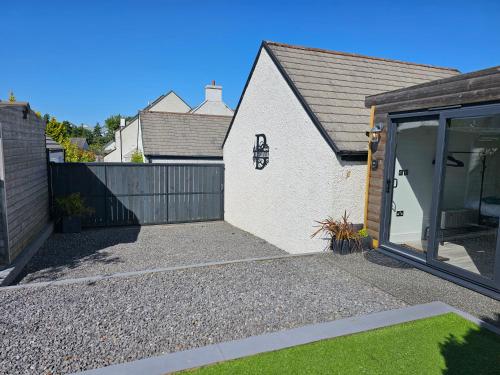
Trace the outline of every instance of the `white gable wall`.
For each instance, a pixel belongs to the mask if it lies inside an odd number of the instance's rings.
[[[341,163],[319,132],[266,52],[262,51],[224,147],[225,177],[225,220],[291,253],[304,253],[324,250],[328,242],[310,237],[314,230],[315,221],[331,216],[339,219],[346,208],[354,224],[363,222],[364,195],[366,163]],[[252,159],[252,151],[257,133],[265,133],[270,149],[270,163],[262,170],[255,170]]]
[[[186,103],[173,92],[171,92],[162,99],[157,103],[150,108],[149,111],[158,112],[167,112],[186,113],[190,111],[191,109]]]
[[[202,114],[213,115],[228,116],[232,116],[234,112],[223,102],[211,101],[204,101],[201,105],[194,109],[191,113]]]

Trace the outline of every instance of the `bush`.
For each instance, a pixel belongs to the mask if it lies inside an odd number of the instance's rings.
[[[91,208],[86,207],[83,199],[80,195],[80,193],[74,193],[64,197],[56,198],[56,207],[58,216],[65,217],[80,217],[91,214],[95,211]]]
[[[77,147],[75,144],[71,143],[69,139],[63,141],[62,145],[65,150],[65,162],[94,162],[96,158],[94,153],[90,151],[86,151]]]
[[[134,163],[143,163],[143,155],[139,150],[135,150],[131,157],[131,162]]]
[[[361,238],[366,238],[368,237],[368,233],[366,228],[363,228],[359,230],[358,233]]]
[[[317,221],[318,225],[317,224],[318,229],[311,235],[311,239],[321,233],[330,237],[330,241],[333,247],[334,241],[346,241],[351,246],[353,250],[362,250],[362,236],[352,223],[349,222],[347,213],[345,210],[344,214],[340,220],[336,220],[331,217],[321,221]]]

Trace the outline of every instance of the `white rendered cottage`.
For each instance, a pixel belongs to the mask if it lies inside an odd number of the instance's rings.
[[[322,251],[327,245],[325,240],[310,238],[316,221],[331,216],[339,219],[346,209],[352,223],[363,223],[367,151],[367,139],[365,133],[369,127],[370,110],[364,107],[365,96],[414,85],[456,74],[455,70],[331,51],[287,45],[271,42],[263,42],[255,61],[224,142],[223,153],[225,168],[225,220],[291,253]]]
[[[202,118],[189,116],[161,115],[163,113],[218,116],[222,118],[222,129],[227,130],[227,116],[232,117],[233,111],[222,101],[222,86],[217,86],[214,80],[211,85],[205,86],[205,100],[195,108],[191,108],[174,90],[162,95],[142,110],[126,124],[123,119],[121,126],[115,133],[115,140],[104,147],[107,153],[104,158],[104,162],[129,162],[134,152],[139,151],[143,154],[145,161],[154,162],[161,160],[177,160],[177,154],[183,157],[180,161],[184,162],[191,157],[195,160],[202,161],[211,160],[210,157],[200,158],[198,153],[203,153],[203,149],[191,155],[188,148],[183,151],[178,150],[172,155],[165,155],[163,151],[173,149],[167,146],[157,154],[147,154],[152,149],[143,143],[144,126],[141,122],[141,118],[148,122],[148,129],[155,127],[155,135],[159,139],[168,139],[169,145],[177,142],[181,145],[184,140],[174,139],[172,129],[178,134],[183,121],[193,125],[193,129],[186,129],[186,133],[191,134],[196,131],[196,126],[203,122]],[[195,141],[197,147],[205,143],[211,144],[214,139]],[[213,157],[212,149],[208,148],[205,152]],[[222,159],[221,152],[219,152],[216,159]],[[160,125],[165,121],[169,126]],[[214,135],[215,139],[219,140],[218,135]],[[207,122],[214,123],[213,118]],[[198,133],[198,139],[202,134]],[[181,122],[176,119],[183,119]]]

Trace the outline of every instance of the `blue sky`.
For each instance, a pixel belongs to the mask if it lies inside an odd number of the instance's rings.
[[[0,50],[0,98],[5,100],[12,88],[18,100],[28,100],[34,109],[54,114],[58,119],[93,125],[116,113],[131,115],[161,94],[173,89],[194,107],[204,99],[203,86],[214,79],[224,87],[224,99],[232,107],[236,106],[261,41],[269,40],[457,68],[464,72],[500,65],[500,1],[376,1],[247,1],[96,1],[34,1],[2,1],[0,16],[2,39]]]

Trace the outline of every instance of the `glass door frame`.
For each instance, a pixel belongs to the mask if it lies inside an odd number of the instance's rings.
[[[439,112],[429,111],[424,112],[415,112],[411,113],[388,115],[388,122],[386,152],[384,162],[384,177],[382,191],[382,200],[380,240],[380,245],[395,253],[402,255],[418,262],[426,263],[426,255],[423,253],[414,252],[397,244],[390,242],[390,230],[392,214],[392,207],[394,187],[394,175],[396,163],[397,129],[398,123],[411,120],[413,121],[435,119],[439,119]],[[435,172],[439,167],[439,160],[436,159]],[[439,127],[438,132],[437,139],[439,139]],[[431,243],[429,238],[428,247]],[[431,206],[431,215],[433,211]]]
[[[395,253],[428,265],[467,280],[495,289],[500,291],[500,228],[497,232],[496,247],[494,263],[494,277],[490,279],[450,264],[437,260],[438,248],[438,229],[441,224],[439,215],[441,201],[444,185],[445,163],[447,144],[446,124],[453,118],[473,117],[500,114],[500,104],[490,104],[465,107],[446,108],[426,111],[400,114],[388,114],[387,144],[384,165],[384,178],[382,192],[380,242],[381,246]],[[439,123],[436,143],[434,175],[433,179],[432,196],[430,211],[430,226],[427,251],[425,255],[410,252],[402,247],[389,241],[393,191],[393,183],[396,160],[397,127],[399,122],[406,120],[418,120],[428,118],[439,118]]]

